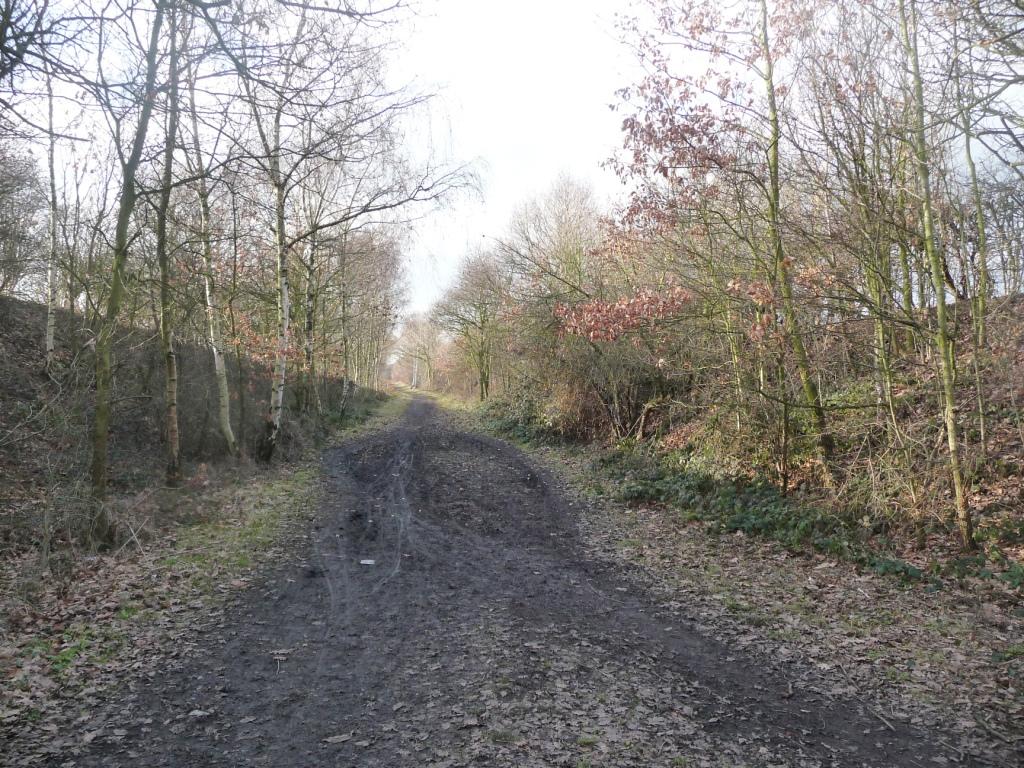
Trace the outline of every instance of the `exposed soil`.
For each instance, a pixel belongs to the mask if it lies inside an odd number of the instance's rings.
[[[457,430],[429,401],[416,399],[398,425],[328,451],[324,463],[326,503],[303,558],[287,564],[229,612],[222,626],[205,632],[203,649],[186,668],[162,673],[113,697],[105,707],[109,724],[81,754],[64,756],[53,765],[156,766],[726,766],[917,766],[959,763],[955,751],[944,748],[942,738],[875,715],[866,702],[816,693],[836,687],[815,672],[748,654],[701,633],[680,609],[665,608],[614,566],[586,555],[575,526],[578,510],[547,473],[504,442]]]

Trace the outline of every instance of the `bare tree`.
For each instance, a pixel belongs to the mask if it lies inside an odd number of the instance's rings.
[[[504,281],[499,262],[491,252],[481,251],[466,257],[460,269],[455,284],[434,307],[433,318],[444,331],[449,334],[462,349],[475,372],[479,399],[486,400],[490,393],[494,358],[501,328],[500,317],[502,298],[501,287]]]

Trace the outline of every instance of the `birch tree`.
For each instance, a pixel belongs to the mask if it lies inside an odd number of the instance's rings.
[[[203,264],[203,301],[206,326],[206,338],[213,359],[217,390],[217,411],[219,429],[230,455],[238,455],[239,449],[232,426],[230,393],[224,354],[221,321],[220,290],[217,283],[213,249],[213,220],[211,212],[211,169],[203,143],[199,120],[199,108],[196,95],[199,72],[199,63],[193,59],[189,61],[187,85],[188,93],[187,107],[191,131],[189,149],[186,153],[186,161],[191,175],[195,177],[195,189],[199,209],[198,232]],[[221,124],[214,134],[215,139],[222,137],[226,126]]]
[[[156,253],[159,266],[159,324],[161,347],[165,369],[165,425],[167,445],[166,478],[168,485],[177,485],[181,479],[180,442],[178,412],[178,370],[171,291],[171,259],[168,238],[168,220],[174,175],[175,156],[178,134],[179,112],[179,63],[178,50],[179,18],[177,9],[172,6],[170,10],[167,92],[164,132],[163,165],[156,211]]]

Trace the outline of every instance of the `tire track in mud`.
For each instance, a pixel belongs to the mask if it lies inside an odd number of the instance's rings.
[[[733,652],[629,584],[612,566],[583,556],[571,507],[552,480],[520,452],[500,441],[451,429],[430,402],[416,398],[401,421],[389,429],[327,451],[324,461],[325,509],[311,532],[306,562],[286,564],[262,588],[248,593],[188,670],[166,673],[126,694],[135,718],[116,739],[98,743],[71,765],[148,766],[571,766],[927,766],[936,758],[956,762],[931,736],[874,717],[862,702],[831,698],[808,690],[808,673]]]

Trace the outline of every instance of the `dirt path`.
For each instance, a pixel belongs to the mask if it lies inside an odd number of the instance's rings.
[[[573,509],[551,480],[508,444],[452,429],[429,401],[415,399],[398,425],[327,452],[325,459],[326,505],[304,562],[290,564],[228,614],[223,627],[206,635],[206,651],[186,669],[156,677],[110,705],[131,714],[120,730],[96,739],[87,755],[67,764],[115,766],[700,766],[931,766],[956,762],[935,738],[877,718],[860,703],[811,693],[781,666],[736,654],[629,586],[610,566],[586,559],[576,538]]]

